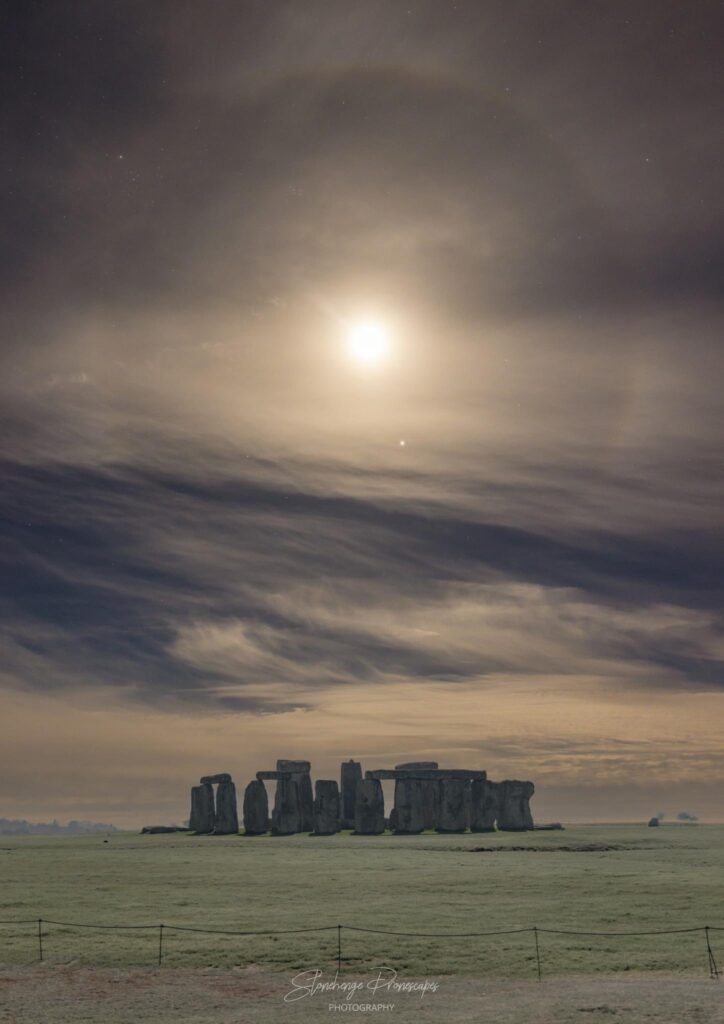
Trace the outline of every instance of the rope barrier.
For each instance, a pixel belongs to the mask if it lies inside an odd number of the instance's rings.
[[[724,926],[698,926],[679,928],[626,931],[605,931],[562,929],[533,926],[475,932],[415,932],[372,928],[339,923],[292,929],[261,929],[249,930],[204,928],[163,923],[126,925],[60,921],[54,919],[35,918],[31,919],[0,919],[0,926],[37,925],[38,959],[42,962],[44,958],[43,926],[53,925],[59,927],[113,931],[143,931],[158,930],[157,964],[161,967],[164,953],[164,933],[171,931],[187,933],[232,936],[269,936],[305,934],[335,930],[337,934],[337,973],[342,970],[342,931],[400,937],[452,939],[461,938],[482,938],[533,933],[535,947],[535,959],[538,981],[542,980],[540,935],[621,938],[666,935],[677,935],[704,932],[706,943],[709,975],[712,980],[719,981],[721,974],[711,943],[710,932],[724,932]]]
[[[465,938],[519,934],[532,931],[530,927],[494,931],[459,933],[437,933],[396,931],[376,929],[347,925],[342,925],[346,930],[406,937]]]
[[[145,930],[156,929],[160,926],[156,924],[140,925],[117,925],[93,924],[42,919],[44,924],[50,924],[63,927],[68,927],[84,929],[117,930]]]
[[[231,935],[241,936],[252,935],[275,935],[298,934],[329,930],[335,929],[340,926],[334,925],[318,926],[309,928],[282,930],[228,930],[206,929],[185,926],[163,925],[168,930],[208,934]]]
[[[536,929],[542,933],[568,935],[612,937],[642,936],[657,935],[680,934],[697,932],[703,930],[702,926],[688,928],[642,931],[627,931],[623,932],[597,931],[586,931],[540,928]]]
[[[724,931],[724,926],[695,926],[684,928],[628,931],[606,931],[559,929],[535,926],[528,926],[511,929],[456,933],[448,932],[416,932],[381,929],[345,924],[332,924],[293,929],[260,929],[254,930],[214,929],[168,924],[137,924],[133,925],[74,922],[43,918],[0,920],[0,926],[35,924],[40,920],[43,924],[82,929],[119,930],[156,930],[160,927],[169,930],[207,934],[232,935],[279,935],[308,933],[343,928],[350,931],[406,937],[441,938],[465,938],[521,934],[527,932],[576,936],[625,937],[636,937],[656,935],[682,934],[700,932]]]

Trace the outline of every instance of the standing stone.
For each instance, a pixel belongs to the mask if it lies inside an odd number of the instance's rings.
[[[534,825],[528,802],[534,793],[534,785],[531,781],[505,780],[502,784],[502,794],[500,812],[498,819],[498,827],[505,831],[522,831],[534,829]]]
[[[266,789],[262,781],[255,779],[247,785],[244,795],[243,806],[243,819],[245,835],[259,835],[268,832],[268,799]]]
[[[359,782],[357,789],[355,812],[355,833],[365,835],[376,835],[384,833],[384,797],[381,782],[375,779],[364,779]]]
[[[422,780],[424,807],[423,806],[424,830],[430,830],[435,828],[439,816],[440,796],[441,785],[439,781],[435,780]]]
[[[436,832],[463,832],[467,828],[469,809],[469,780],[450,778],[440,780],[440,800]]]
[[[238,834],[239,828],[237,809],[236,791],[234,783],[230,782],[221,782],[218,786],[216,796],[216,809],[213,833],[219,835],[226,834]]]
[[[213,788],[209,783],[191,787],[191,809],[189,821],[189,829],[199,834],[208,834],[214,831],[214,797]]]
[[[395,831],[404,834],[416,834],[422,832],[424,828],[424,783],[420,780],[409,778],[396,780],[395,785],[394,807],[395,813]]]
[[[298,831],[305,831],[309,832],[313,829],[314,813],[314,798],[310,773],[311,765],[308,760],[278,759],[276,763],[277,772],[292,772],[292,778],[298,783],[298,789],[300,824]]]
[[[361,764],[353,760],[341,763],[341,828],[355,828],[355,813],[357,788],[362,779],[362,771]]]
[[[471,784],[471,806],[470,827],[473,832],[490,832],[495,831],[496,821],[499,817],[502,792],[502,784],[486,780],[473,780]]]
[[[274,808],[271,816],[272,835],[289,835],[297,833],[301,830],[301,822],[299,798],[299,787],[295,778],[282,778],[277,782]]]
[[[317,780],[315,784],[314,815],[314,835],[331,835],[339,832],[340,807],[340,797],[338,783],[334,780]]]

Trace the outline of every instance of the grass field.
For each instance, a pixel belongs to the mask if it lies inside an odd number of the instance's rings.
[[[572,826],[561,832],[451,836],[311,837],[195,837],[184,834],[143,836],[127,833],[75,837],[0,837],[0,920],[43,919],[89,924],[172,924],[214,929],[279,930],[342,924],[404,932],[473,932],[521,927],[637,931],[724,924],[724,826],[646,828],[642,826]],[[532,934],[479,938],[423,938],[342,931],[343,968],[352,972],[385,963],[406,975],[468,975],[473,977],[534,979],[537,971]],[[708,973],[704,933],[634,937],[540,936],[543,975],[653,970]],[[334,967],[337,954],[337,928],[300,935],[236,937],[165,931],[164,966],[231,968],[258,964],[275,972]],[[43,926],[44,953],[51,965],[66,963],[133,968],[153,966],[158,953],[158,931],[96,931],[49,924]],[[37,925],[0,925],[1,964],[27,964],[37,957]],[[724,931],[711,933],[715,953],[724,964]]]

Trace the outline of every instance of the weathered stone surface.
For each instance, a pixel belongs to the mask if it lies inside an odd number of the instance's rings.
[[[301,829],[301,824],[299,798],[299,788],[296,780],[283,778],[277,782],[274,807],[271,818],[272,834],[277,835],[288,835],[298,833]]]
[[[227,773],[219,773],[214,775],[209,775],[201,777],[200,782],[202,784],[219,784],[233,781],[231,775]]]
[[[243,821],[245,835],[259,835],[268,832],[268,799],[266,789],[262,781],[255,779],[247,785],[244,793],[243,808]]]
[[[390,829],[392,831],[397,831],[397,823],[398,821],[397,812],[393,806],[388,819],[385,819],[385,827]]]
[[[381,834],[384,830],[384,798],[381,784],[378,780],[366,778],[359,783],[357,790],[355,812],[355,831],[359,834]]]
[[[473,832],[488,832],[495,831],[496,824],[500,811],[502,792],[502,784],[487,780],[472,780],[471,785],[471,802],[470,827]]]
[[[434,761],[420,761],[416,762],[409,762],[396,765],[394,770],[435,770],[439,768],[438,762]]]
[[[424,782],[416,779],[398,779],[395,784],[394,804],[395,818],[395,832],[407,834],[414,834],[424,831]]]
[[[314,812],[314,797],[310,773],[311,765],[307,760],[277,759],[276,766],[278,772],[290,772],[292,777],[298,784],[298,790],[300,821],[300,831],[309,831],[313,830]]]
[[[440,781],[440,800],[436,828],[437,832],[464,832],[468,824],[469,804],[469,781],[458,778],[447,778]]]
[[[314,813],[313,830],[315,835],[331,835],[339,832],[340,808],[340,795],[337,780],[316,780],[315,786]]]
[[[511,780],[505,780],[502,784],[502,793],[500,811],[498,818],[498,828],[505,831],[521,831],[533,829],[534,825],[528,802],[534,793],[534,785],[531,781]]]
[[[437,823],[439,811],[441,780],[422,780],[424,807],[423,811],[424,821],[424,829],[429,830],[434,829]]]
[[[652,817],[648,822],[648,827],[659,827],[660,825],[660,819],[657,817]]]
[[[314,822],[314,797],[310,773],[306,771],[293,776],[297,782],[299,789],[300,815],[300,821],[301,831],[312,831]]]
[[[365,779],[387,780],[392,779],[411,778],[433,780],[455,779],[460,780],[485,779],[487,775],[484,770],[452,769],[379,769],[365,771]]]
[[[189,820],[189,829],[200,834],[210,834],[214,828],[214,794],[212,784],[204,783],[191,788],[191,808]]]
[[[352,760],[341,763],[341,828],[354,828],[356,796],[358,786],[362,779],[362,768],[360,763]]]
[[[276,763],[277,771],[297,773],[310,772],[311,768],[311,763],[306,760],[278,759]]]
[[[294,776],[292,772],[284,772],[273,770],[264,770],[256,772],[256,779],[260,781],[266,780],[271,781],[277,781],[281,779],[290,779]]]
[[[226,834],[238,834],[239,828],[237,809],[236,790],[234,782],[221,782],[218,786],[216,796],[216,803],[213,833],[219,835]]]

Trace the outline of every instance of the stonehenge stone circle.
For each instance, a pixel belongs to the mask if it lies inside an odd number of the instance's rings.
[[[357,791],[355,813],[355,833],[365,835],[376,835],[384,832],[384,798],[381,784],[379,780],[365,778],[358,784]]]
[[[335,834],[339,831],[340,809],[340,795],[337,780],[316,780],[315,786],[314,815],[313,831],[315,835],[330,835]]]
[[[522,831],[533,829],[534,825],[528,802],[535,792],[533,782],[517,780],[506,780],[501,784],[502,788],[501,804],[498,819],[498,828],[505,831]]]
[[[409,778],[397,779],[395,785],[394,803],[395,817],[395,831],[406,834],[415,834],[423,831],[425,824],[425,793],[423,780]]]
[[[246,786],[243,803],[243,824],[246,835],[258,835],[265,834],[269,828],[269,814],[267,793],[263,782],[255,778]]]
[[[362,780],[362,769],[360,763],[351,759],[341,764],[341,828],[354,828],[357,787]]]
[[[437,818],[436,831],[453,833],[465,831],[468,824],[469,806],[469,800],[468,796],[470,784],[467,780],[458,778],[445,778],[440,781],[440,800]]]
[[[502,790],[502,784],[487,780],[472,780],[471,785],[471,802],[470,827],[472,832],[488,832],[495,831],[497,819],[499,815]]]
[[[216,796],[216,802],[213,833],[217,835],[237,834],[239,830],[237,811],[236,789],[234,783],[230,781],[223,781],[218,784]]]
[[[274,808],[271,817],[272,835],[291,835],[301,831],[301,819],[298,782],[293,778],[280,778],[277,783]]]
[[[213,787],[206,782],[191,788],[191,810],[189,820],[189,829],[199,834],[210,834],[214,828],[214,798]]]
[[[340,784],[335,780],[317,779],[313,792],[310,761],[297,759],[277,759],[275,770],[261,770],[245,788],[243,808],[244,832],[249,835],[262,835],[271,829],[273,835],[288,835],[303,832],[329,836],[344,828],[353,828],[356,834],[378,835],[388,829],[400,834],[417,834],[430,828],[443,833],[495,831],[523,831],[535,828],[529,805],[535,790],[532,782],[518,780],[490,781],[482,769],[443,769],[434,761],[403,762],[394,768],[380,768],[363,772],[361,764],[351,759],[341,764]],[[233,834],[239,832],[235,787],[229,773],[203,776],[199,785],[192,787],[189,828],[198,834]],[[395,780],[394,805],[385,818],[383,780]],[[271,820],[265,781],[277,783]]]

